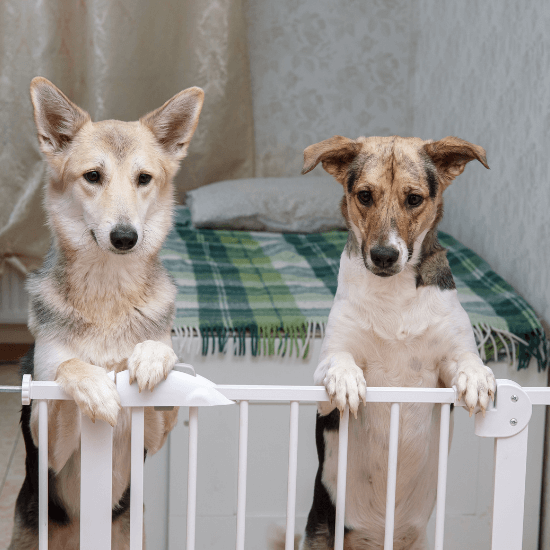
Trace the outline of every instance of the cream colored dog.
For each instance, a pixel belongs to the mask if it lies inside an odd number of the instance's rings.
[[[49,523],[50,549],[79,548],[80,410],[93,420],[100,419],[114,425],[113,456],[113,549],[129,548],[130,415],[127,410],[121,411],[118,393],[107,372],[129,369],[131,382],[136,381],[140,390],[151,390],[166,377],[177,360],[170,338],[176,288],[157,255],[171,226],[173,203],[172,179],[196,129],[205,94],[199,87],[186,89],[135,123],[110,120],[95,123],[48,80],[38,77],[31,82],[31,94],[40,147],[47,160],[50,175],[45,195],[45,205],[54,240],[42,268],[29,276],[30,313],[28,326],[35,338],[35,347],[23,361],[23,371],[32,373],[35,380],[56,380],[75,401],[53,401],[49,407]],[[11,550],[37,549],[38,511],[37,408],[28,406],[22,410],[22,426],[27,452],[27,475],[17,501]],[[160,449],[177,420],[177,411],[163,412],[145,409],[145,451],[151,454]]]
[[[460,304],[444,250],[437,241],[437,226],[443,214],[442,192],[473,158],[487,166],[484,149],[452,136],[433,143],[416,138],[380,137],[349,139],[337,136],[305,149],[304,174],[320,163],[345,189],[342,208],[349,230],[349,239],[341,258],[337,293],[330,313],[319,364],[314,375],[315,384],[324,385],[332,402],[319,405],[316,433],[319,464],[312,505],[302,545],[304,549],[326,550],[334,548],[335,509],[339,415],[348,403],[354,417],[350,418],[344,548],[348,550],[382,550],[384,539],[390,405],[369,403],[361,407],[368,386],[449,387],[455,385],[471,412],[477,405],[484,411],[495,392],[495,378],[479,357],[470,320]],[[439,408],[429,404],[401,404],[394,543],[394,550],[426,550],[426,525],[435,503],[439,429]]]

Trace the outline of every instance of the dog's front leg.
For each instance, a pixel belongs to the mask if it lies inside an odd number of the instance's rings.
[[[128,361],[130,384],[137,380],[138,386],[140,392],[145,389],[153,390],[158,383],[166,378],[177,361],[177,357],[171,346],[166,343],[159,341],[147,340],[136,345]]]
[[[116,425],[118,415],[121,408],[119,395],[115,384],[108,375],[104,368],[87,363],[79,359],[74,358],[63,362],[58,367],[55,379],[64,391],[72,397],[82,412],[88,416],[93,422],[98,419],[108,422],[112,427]]]
[[[457,355],[456,360],[445,362],[440,370],[440,376],[447,387],[456,386],[458,399],[464,398],[465,403],[469,410],[471,416],[478,405],[484,415],[490,399],[494,399],[496,388],[496,382],[492,371],[489,367],[485,366],[477,353],[467,351]]]
[[[319,403],[319,410],[320,414],[325,415],[332,411],[336,405],[342,414],[347,402],[356,419],[360,400],[366,403],[366,382],[363,371],[356,363],[351,353],[340,351],[330,355],[320,362],[317,368],[314,377],[315,384],[324,385],[329,396],[330,400],[330,404],[324,403]]]
[[[478,405],[484,415],[490,399],[494,399],[496,388],[496,382],[492,370],[483,363],[478,353],[474,335],[469,317],[460,303],[455,292],[449,295],[449,314],[446,322],[440,323],[440,329],[444,330],[445,337],[441,340],[446,342],[446,349],[442,350],[444,358],[439,365],[439,376],[446,387],[456,386],[458,400],[463,397],[471,416]]]

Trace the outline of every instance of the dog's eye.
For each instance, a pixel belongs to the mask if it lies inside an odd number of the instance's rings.
[[[85,173],[83,176],[88,182],[93,183],[98,183],[100,180],[100,173],[97,171],[92,171]]]
[[[419,206],[423,201],[423,197],[419,195],[411,194],[407,197],[407,202],[409,206]]]
[[[143,173],[141,173],[138,178],[138,181],[139,185],[146,185],[151,181],[152,177],[151,175]]]
[[[359,200],[363,205],[367,206],[371,205],[373,201],[371,192],[369,191],[360,191],[357,196]]]

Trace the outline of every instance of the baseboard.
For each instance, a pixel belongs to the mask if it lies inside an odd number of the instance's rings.
[[[18,362],[27,352],[32,344],[0,344],[0,364],[7,362]]]
[[[32,344],[35,340],[25,324],[4,324],[0,323],[0,345],[7,344]]]

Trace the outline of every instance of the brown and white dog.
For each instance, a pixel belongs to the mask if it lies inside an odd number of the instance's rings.
[[[92,419],[107,421],[114,427],[113,452],[113,549],[129,548],[130,417],[128,410],[121,410],[118,392],[107,372],[129,369],[131,382],[136,381],[141,390],[151,390],[166,377],[178,359],[172,349],[170,335],[174,311],[175,285],[157,256],[171,225],[174,198],[172,180],[197,126],[204,96],[201,88],[186,89],[135,123],[110,120],[95,123],[48,80],[38,77],[31,82],[31,94],[40,147],[48,162],[49,178],[44,200],[53,241],[43,267],[29,276],[28,287],[30,298],[29,327],[35,338],[35,347],[22,362],[24,372],[32,373],[35,380],[56,380],[74,400],[51,402],[49,408],[49,549],[79,548],[80,470],[80,410]],[[38,548],[38,505],[37,407],[25,406],[22,411],[22,427],[26,448],[26,477],[17,501],[10,550],[29,550]],[[145,453],[153,454],[160,449],[177,420],[177,410],[162,412],[145,409]]]
[[[336,136],[305,149],[303,174],[312,170],[319,162],[345,189],[342,208],[349,230],[348,243],[341,257],[337,291],[313,382],[325,386],[332,403],[320,403],[316,431],[319,465],[312,504],[302,545],[303,550],[326,550],[334,548],[335,508],[339,414],[348,403],[354,417],[350,418],[344,549],[349,550],[382,550],[384,537],[390,405],[369,403],[359,407],[368,386],[445,387],[455,386],[471,412],[478,406],[484,411],[495,391],[494,375],[479,357],[470,321],[459,301],[445,251],[437,241],[437,226],[443,215],[443,192],[474,158],[488,168],[484,149],[453,136],[434,142],[416,138],[376,137],[352,139]],[[439,408],[429,404],[401,404],[394,543],[394,550],[426,550],[426,525],[435,503],[439,429]]]

